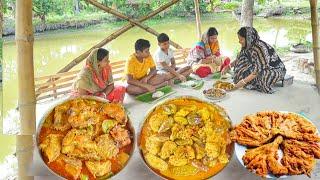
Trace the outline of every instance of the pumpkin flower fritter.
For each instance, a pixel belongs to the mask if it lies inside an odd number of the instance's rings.
[[[158,170],[167,176],[171,174],[174,176],[193,176],[200,172],[209,172],[209,169],[214,167],[219,164],[224,165],[228,163],[229,159],[226,148],[231,142],[228,138],[228,133],[231,126],[229,121],[223,116],[218,113],[219,109],[216,109],[207,104],[196,105],[191,103],[177,103],[175,104],[173,99],[173,103],[169,102],[157,107],[149,116],[144,124],[142,131],[149,135],[143,137],[145,143],[141,146],[144,157],[147,163],[153,168]]]

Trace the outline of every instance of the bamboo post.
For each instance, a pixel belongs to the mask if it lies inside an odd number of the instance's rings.
[[[197,36],[200,41],[201,38],[201,26],[200,13],[199,0],[194,0],[195,8],[196,22],[197,32]]]
[[[25,180],[33,180],[34,178],[32,174],[30,172],[31,163],[33,162],[33,148],[34,150],[33,141],[33,136],[31,135],[16,135],[16,154],[18,161],[18,179]],[[24,1],[26,0],[22,0],[20,1]],[[21,0],[16,0],[19,1]]]
[[[22,135],[17,136],[17,140],[16,144],[17,148],[18,168],[18,179],[33,179],[33,176],[28,176],[28,166],[29,168],[33,158],[33,149],[32,151],[33,143],[33,135],[35,132],[35,99],[34,78],[33,55],[33,39],[32,12],[32,0],[16,0],[16,22],[15,37],[17,48],[17,58],[18,80],[19,98],[19,102],[20,120],[21,128],[20,132]]]
[[[3,30],[3,14],[4,8],[3,10],[4,7],[3,2],[5,2],[1,0],[0,3],[0,38],[2,38]]]
[[[26,135],[33,135],[35,131],[35,100],[34,77],[33,54],[33,39],[32,12],[32,0],[16,0],[16,28],[15,37],[17,48],[17,61],[18,77],[19,99],[19,104],[21,127],[21,134]]]
[[[319,95],[320,93],[320,56],[319,37],[319,26],[317,10],[317,0],[310,0],[311,16],[312,33],[313,51],[315,71],[316,77],[316,84],[318,91]]]
[[[114,15],[118,17],[126,20],[135,25],[156,36],[160,35],[159,34],[158,32],[151,28],[131,18],[130,18],[123,14],[111,8],[100,3],[95,0],[88,0],[86,1],[100,9],[105,11],[106,12]],[[169,41],[171,45],[178,49],[182,49],[182,47],[178,44],[170,40],[171,41]]]
[[[60,73],[65,72],[70,70],[71,69],[87,57],[93,49],[102,47],[103,46],[109,42],[116,38],[122,34],[135,26],[131,23],[128,23],[128,24],[124,26],[120,29],[113,33],[103,40],[96,45],[91,48],[87,51],[82,54],[73,60],[63,68],[57,72]],[[181,0],[173,0],[160,7],[154,11],[147,15],[138,19],[137,22],[142,22],[154,16],[168,8],[174,4]]]

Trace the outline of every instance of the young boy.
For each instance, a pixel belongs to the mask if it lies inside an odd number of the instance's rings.
[[[157,74],[156,67],[152,57],[149,52],[150,44],[148,40],[142,39],[138,39],[135,43],[135,53],[131,55],[126,63],[125,72],[127,79],[127,93],[133,95],[137,95],[142,94],[148,92],[155,92],[156,88],[168,85],[168,81],[164,75]]]
[[[167,80],[169,80],[173,81],[174,79],[178,79],[181,81],[186,81],[186,77],[188,77],[192,72],[192,70],[190,66],[186,66],[181,68],[177,68],[176,65],[173,53],[173,51],[170,47],[168,34],[162,33],[157,37],[159,47],[156,51],[154,55],[155,61],[156,59],[157,69],[159,74],[163,74],[165,75]]]

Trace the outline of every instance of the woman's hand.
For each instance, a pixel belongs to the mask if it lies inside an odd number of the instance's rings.
[[[236,90],[237,89],[244,87],[246,84],[247,83],[243,80],[245,79],[241,79],[235,86]]]
[[[225,75],[231,68],[231,66],[229,65],[227,66],[223,68],[222,67],[221,74],[221,75]]]

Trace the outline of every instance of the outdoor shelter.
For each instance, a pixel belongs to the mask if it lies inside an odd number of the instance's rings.
[[[86,58],[92,49],[101,47],[118,37],[125,32],[136,26],[141,28],[152,34],[157,36],[159,33],[155,30],[141,23],[142,22],[153,17],[162,11],[179,2],[179,0],[174,0],[164,5],[147,15],[138,19],[132,19],[115,10],[100,3],[94,0],[88,0],[86,1],[106,12],[128,21],[129,23],[116,31],[88,50],[80,55],[59,71],[57,75],[42,77],[34,79],[33,58],[33,43],[34,39],[32,21],[32,0],[16,0],[16,31],[17,57],[19,93],[19,105],[21,128],[21,135],[17,136],[17,152],[19,172],[19,179],[33,179],[33,177],[27,174],[28,170],[26,164],[32,160],[32,151],[26,151],[26,148],[29,148],[33,146],[33,136],[35,133],[36,116],[35,115],[36,103],[37,101],[36,96],[40,96],[42,93],[49,92],[68,87],[71,85],[70,83],[77,71],[68,71],[78,64]],[[316,85],[320,94],[320,51],[318,35],[319,33],[319,27],[317,11],[317,0],[310,0],[313,46],[313,50],[316,75]],[[197,32],[198,38],[200,38],[201,32],[201,24],[199,6],[199,0],[194,0],[195,7]],[[122,60],[112,65],[119,67],[113,73],[122,71],[124,63]],[[183,50],[177,51],[177,55],[182,57],[180,62],[183,63],[187,50]],[[177,49],[183,49],[180,45],[172,41],[169,43]],[[40,85],[35,86],[35,80],[44,80],[47,82],[41,82]],[[61,94],[53,94],[54,95],[47,94],[45,98],[56,97]],[[65,85],[56,85],[57,81]],[[67,78],[66,75],[72,75]],[[63,76],[65,80],[61,80]]]

